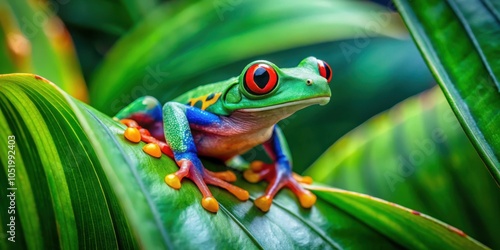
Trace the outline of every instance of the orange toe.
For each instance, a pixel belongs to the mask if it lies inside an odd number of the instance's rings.
[[[272,202],[272,197],[270,196],[264,196],[257,198],[254,202],[254,203],[258,208],[264,212],[270,211],[268,210],[270,209]]]
[[[303,176],[301,182],[305,184],[309,184],[309,185],[313,183],[313,179],[309,176]]]
[[[315,203],[317,199],[317,197],[312,193],[308,191],[304,193],[299,195],[298,196],[300,203],[304,208],[308,208],[312,207]]]
[[[225,180],[229,182],[235,182],[237,179],[236,174],[235,176],[234,172],[227,170],[229,171],[224,172],[225,174]]]
[[[229,171],[219,172],[212,173],[213,176],[226,181],[229,182],[233,182],[237,180],[237,178],[235,174],[232,171],[228,170]]]
[[[295,173],[293,173],[293,177],[296,181],[300,183],[309,184],[309,185],[313,183],[313,179],[311,177],[307,176],[302,176]]]
[[[244,201],[248,200],[249,199],[249,195],[248,191],[247,191],[243,189],[238,188],[237,190],[233,190],[231,193],[236,196],[239,200]]]
[[[250,165],[250,169],[256,172],[257,172],[263,169],[265,165],[265,163],[261,161],[252,161]]]
[[[218,211],[219,207],[217,200],[213,197],[204,197],[202,200],[202,204],[203,208],[204,208],[209,211],[215,213]]]
[[[129,127],[125,129],[124,133],[124,137],[128,140],[134,143],[137,143],[141,141],[141,135],[138,129],[136,128]]]
[[[159,158],[161,157],[162,153],[160,147],[155,143],[148,143],[143,147],[143,151],[148,154],[154,157]]]
[[[166,176],[164,180],[166,184],[175,189],[180,189],[181,187],[180,179],[174,174],[170,174]]]
[[[260,179],[260,175],[257,173],[253,172],[253,170],[249,169],[245,171],[244,170],[243,176],[248,182],[253,183],[257,183]]]

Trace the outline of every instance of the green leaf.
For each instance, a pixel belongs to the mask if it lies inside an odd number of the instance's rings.
[[[460,126],[446,100],[439,89],[435,89],[406,100],[392,109],[373,118],[358,128],[347,134],[328,149],[306,172],[317,181],[337,187],[378,197],[422,212],[462,229],[465,233],[494,248],[500,247],[500,242],[495,232],[500,230],[499,220],[500,202],[500,191],[484,166],[484,164]]]
[[[465,131],[496,181],[500,186],[500,136],[498,129],[500,122],[500,62],[498,58],[500,51],[500,23],[499,6],[488,0],[476,1],[454,0],[443,1],[433,0],[416,1],[396,0],[398,8],[422,53],[425,58]]]
[[[15,178],[16,196],[16,247],[43,248],[85,248],[214,248],[232,248],[236,246],[247,248],[274,248],[278,246],[285,248],[345,248],[364,249],[370,247],[389,249],[404,247],[436,247],[449,248],[461,246],[469,248],[484,248],[481,244],[468,237],[458,234],[447,226],[421,216],[407,221],[410,214],[406,209],[396,207],[382,217],[369,211],[389,207],[387,203],[365,196],[334,190],[318,190],[319,200],[312,209],[301,209],[289,191],[280,192],[270,212],[262,213],[249,201],[243,203],[219,188],[210,188],[222,207],[217,214],[208,213],[200,205],[200,193],[190,181],[184,181],[181,190],[173,190],[163,183],[164,176],[178,168],[170,158],[163,156],[158,160],[142,153],[142,144],[133,144],[123,138],[123,126],[101,113],[69,96],[41,77],[27,74],[0,75],[0,138],[6,138],[13,134],[16,138]],[[265,184],[256,185],[239,180],[236,184],[250,191],[252,201],[264,192]],[[6,233],[10,217],[5,213],[0,214],[0,229]],[[0,175],[1,182],[7,184],[9,165],[2,165],[4,171]],[[407,234],[416,231],[429,232],[416,239],[409,239]],[[13,244],[4,238],[0,242],[1,248],[7,248]],[[0,155],[7,155],[8,148],[0,147]],[[0,199],[1,207],[8,207],[7,199]],[[4,187],[0,192],[4,198],[7,191]]]
[[[5,55],[0,62],[0,73],[18,73],[22,72],[39,74],[48,77],[58,83],[61,88],[73,96],[81,100],[87,101],[87,88],[80,69],[73,46],[71,37],[61,21],[52,11],[54,6],[44,4],[43,1],[12,1],[0,0],[0,31],[2,34],[0,37],[3,41],[0,42],[0,55]]]
[[[312,1],[220,1],[207,0],[185,4],[166,4],[151,14],[118,42],[110,51],[93,78],[90,89],[93,106],[109,114],[116,113],[122,107],[143,95],[153,95],[161,101],[167,101],[196,86],[208,82],[191,82],[196,76],[243,59],[296,47],[355,37],[380,36],[402,37],[405,33],[396,16],[375,5],[361,2],[312,0]],[[373,24],[380,29],[365,28],[369,24]],[[240,68],[233,76],[242,73]]]
[[[333,188],[317,187],[311,187],[319,196],[352,214],[372,227],[377,229],[398,243],[409,248],[416,249],[427,249],[431,248],[448,249],[473,249],[486,248],[478,242],[466,235],[460,230],[445,224],[437,220],[413,210],[366,195]]]
[[[83,248],[95,248],[99,246],[106,248],[133,247],[132,233],[114,195],[102,169],[98,158],[87,137],[89,135],[85,132],[65,99],[68,95],[59,93],[54,86],[49,85],[45,79],[33,75],[20,74],[0,76],[0,115],[1,137],[15,136],[15,164],[2,166],[4,170],[0,176],[2,183],[7,183],[7,178],[12,176],[6,173],[14,165],[15,177],[10,180],[16,189],[16,243],[16,247],[33,249],[42,248],[49,249],[60,248],[69,248],[78,244]],[[2,231],[7,232],[6,224],[10,221],[7,213],[2,213]],[[2,147],[2,158],[7,155],[7,147]],[[2,199],[2,207],[8,207],[7,199]],[[2,245],[14,244],[3,238]],[[6,195],[7,190],[2,189],[2,196]]]

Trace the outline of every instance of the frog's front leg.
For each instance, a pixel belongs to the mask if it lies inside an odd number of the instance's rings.
[[[181,185],[181,180],[186,177],[194,182],[203,195],[202,206],[207,210],[213,212],[217,212],[219,207],[217,202],[206,185],[209,184],[221,187],[229,191],[239,199],[244,201],[249,198],[249,193],[245,190],[230,184],[225,181],[234,181],[236,177],[232,173],[226,172],[220,173],[216,173],[206,170],[198,157],[195,143],[191,133],[190,124],[205,126],[217,126],[222,120],[216,115],[211,113],[197,108],[174,102],[168,102],[163,107],[164,132],[166,140],[170,147],[174,155],[175,160],[180,169],[176,173],[167,175],[164,180],[169,186],[175,189],[180,189]]]
[[[292,172],[291,164],[291,157],[284,136],[278,126],[279,125],[275,125],[271,139],[264,143],[263,145],[274,164],[267,164],[259,161],[255,161],[250,164],[250,168],[244,172],[244,176],[247,181],[254,183],[263,180],[267,180],[269,184],[264,194],[254,201],[255,205],[265,212],[269,210],[273,199],[277,192],[284,187],[288,187],[298,198],[301,205],[306,208],[312,207],[316,201],[316,196],[309,191],[300,186],[299,182],[311,184],[312,180],[308,177],[302,177]]]

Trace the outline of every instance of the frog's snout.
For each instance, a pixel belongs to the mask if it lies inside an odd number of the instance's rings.
[[[304,80],[302,80],[303,82],[306,86],[302,85],[303,87],[303,91],[305,91],[314,95],[329,97],[331,96],[330,84],[329,83],[326,79],[320,77],[316,77],[312,76],[314,77],[307,78]]]
[[[311,86],[315,84],[320,84],[320,85],[324,82],[326,83],[324,84],[328,85],[330,84],[326,81],[323,81],[323,79],[319,80],[321,79],[315,79],[318,81],[316,81],[311,78],[309,78],[305,80],[305,84],[308,86]]]

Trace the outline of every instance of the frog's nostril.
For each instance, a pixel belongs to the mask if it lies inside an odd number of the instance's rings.
[[[311,86],[313,84],[313,80],[309,79],[306,80],[306,85]]]

